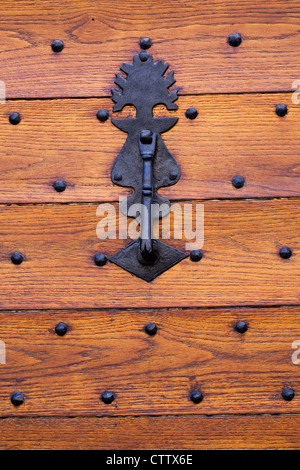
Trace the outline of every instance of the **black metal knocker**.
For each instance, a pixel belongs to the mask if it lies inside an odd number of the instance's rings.
[[[111,177],[116,185],[134,188],[134,195],[127,198],[121,207],[122,212],[129,217],[139,218],[140,224],[140,238],[132,242],[123,249],[108,259],[133,274],[147,281],[151,281],[159,275],[185,258],[187,254],[165,243],[152,238],[153,220],[168,215],[170,208],[170,201],[157,194],[159,188],[176,184],[180,177],[180,167],[165,145],[160,134],[172,128],[179,118],[173,117],[153,117],[153,108],[159,104],[165,105],[168,110],[174,110],[178,108],[174,102],[178,98],[176,89],[170,93],[169,89],[175,82],[174,73],[170,72],[166,77],[164,75],[169,66],[161,60],[155,63],[151,54],[144,50],[134,56],[132,64],[124,63],[120,68],[127,76],[116,75],[115,83],[121,88],[121,93],[112,88],[112,98],[115,103],[113,111],[121,111],[127,104],[136,107],[136,117],[132,119],[113,119],[112,123],[118,128],[128,134],[126,141],[113,166]]]

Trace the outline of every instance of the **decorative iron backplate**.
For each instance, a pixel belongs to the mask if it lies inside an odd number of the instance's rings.
[[[113,166],[111,176],[113,183],[122,186],[134,188],[134,195],[126,199],[121,208],[122,212],[129,217],[139,217],[140,229],[140,238],[132,242],[116,254],[108,259],[133,274],[147,281],[151,281],[159,275],[185,258],[187,254],[165,243],[152,238],[152,225],[155,218],[166,216],[170,210],[170,201],[157,194],[159,188],[176,184],[180,177],[180,169],[178,164],[167,148],[162,138],[161,134],[172,128],[179,118],[173,117],[153,117],[153,107],[159,104],[165,105],[168,110],[176,110],[177,106],[174,102],[178,98],[176,89],[170,93],[169,89],[175,82],[174,73],[170,72],[166,77],[164,75],[169,66],[161,60],[155,63],[151,54],[143,50],[134,56],[132,64],[124,63],[120,70],[126,74],[126,78],[117,73],[115,81],[122,91],[112,90],[112,98],[115,103],[113,112],[121,111],[127,104],[136,107],[136,118],[115,119],[111,120],[115,126],[128,134],[126,141]]]

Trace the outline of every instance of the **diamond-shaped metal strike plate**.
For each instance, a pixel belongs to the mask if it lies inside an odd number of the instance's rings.
[[[159,257],[155,264],[151,265],[145,265],[141,263],[138,258],[138,252],[140,244],[140,240],[138,239],[130,243],[124,248],[109,258],[110,261],[136,276],[141,278],[149,283],[158,276],[188,256],[187,254],[178,249],[158,240],[155,240],[157,249],[159,253]]]

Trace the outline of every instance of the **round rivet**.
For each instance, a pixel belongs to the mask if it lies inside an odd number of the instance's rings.
[[[235,326],[235,330],[240,333],[242,334],[246,332],[248,330],[248,326],[246,322],[242,321],[238,321]]]
[[[61,192],[65,191],[66,187],[67,187],[67,183],[65,181],[59,180],[53,183],[53,187],[57,192]]]
[[[190,257],[191,261],[196,262],[201,260],[203,256],[203,252],[201,250],[197,249],[192,251],[191,250]]]
[[[18,252],[14,252],[11,256],[11,260],[13,264],[18,265],[19,265],[23,262],[24,258],[25,257],[21,254],[23,253]]]
[[[102,401],[106,404],[111,404],[115,399],[114,393],[109,391],[104,391],[101,396]]]
[[[245,178],[241,176],[238,175],[236,176],[232,179],[232,185],[237,189],[239,189],[243,187],[245,183]]]
[[[145,326],[145,331],[148,335],[152,336],[156,334],[157,332],[157,327],[155,323],[150,323]]]
[[[94,256],[94,263],[98,266],[103,266],[105,265],[107,261],[107,257],[102,253],[96,253]]]
[[[152,138],[153,134],[152,131],[148,130],[143,130],[140,134],[140,140],[142,144],[151,144],[152,142]]]
[[[60,322],[55,326],[55,330],[56,334],[60,336],[64,336],[67,333],[68,329],[68,325],[62,322]]]
[[[10,114],[9,118],[9,122],[14,125],[17,125],[21,120],[21,116],[18,112],[14,112]]]
[[[289,388],[284,388],[282,391],[282,395],[283,399],[287,401],[291,401],[294,398],[295,394],[293,389]]]
[[[276,107],[276,114],[281,117],[285,116],[288,112],[288,110],[287,105],[283,104],[278,104]]]
[[[150,55],[148,52],[143,51],[139,53],[139,57],[142,62],[146,62],[149,59]]]
[[[96,115],[98,120],[102,122],[104,122],[109,118],[109,114],[107,110],[103,109],[100,109],[97,113]]]
[[[148,49],[152,46],[152,41],[151,39],[147,37],[143,37],[142,39],[141,37],[139,44],[142,50],[143,49],[145,50]]]
[[[51,45],[53,52],[57,52],[55,53],[61,52],[64,48],[64,43],[60,40],[54,40]]]
[[[178,175],[178,173],[176,172],[170,172],[169,175],[169,179],[172,180],[172,181],[177,179]]]
[[[242,42],[241,34],[237,33],[233,33],[229,35],[227,41],[230,46],[234,47],[238,47]]]
[[[289,247],[285,246],[281,248],[279,252],[280,257],[284,259],[289,259],[292,255],[292,251]]]
[[[22,393],[18,392],[13,392],[11,396],[11,403],[15,406],[19,406],[24,403],[24,395]]]
[[[201,402],[203,399],[203,394],[199,391],[193,391],[190,395],[190,399],[193,403],[197,404]]]
[[[193,120],[198,116],[198,112],[196,108],[192,107],[191,107],[187,109],[185,113],[186,118],[191,119],[189,120]]]
[[[117,171],[114,175],[114,180],[117,181],[121,181],[122,179],[122,174],[118,172]]]

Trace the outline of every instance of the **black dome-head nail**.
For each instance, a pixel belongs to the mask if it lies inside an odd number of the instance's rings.
[[[150,57],[151,56],[148,52],[142,51],[139,53],[139,57],[142,62],[146,62]]]
[[[198,116],[198,112],[196,108],[192,107],[188,108],[185,112],[185,117],[191,120],[197,119],[195,118]]]
[[[142,39],[141,37],[139,44],[142,50],[143,49],[145,50],[148,49],[152,46],[152,41],[151,39],[147,37],[143,37]]]
[[[63,41],[59,40],[54,40],[51,45],[53,52],[57,52],[56,53],[60,52],[64,49],[64,45]]]
[[[67,333],[68,329],[68,325],[62,322],[60,322],[55,326],[55,330],[56,334],[60,336],[64,336]]]
[[[102,401],[106,404],[110,404],[115,400],[115,396],[113,392],[109,391],[104,391],[101,396]]]
[[[201,402],[203,399],[203,394],[199,391],[193,391],[190,395],[190,399],[193,403],[197,404]]]
[[[101,253],[96,253],[93,258],[94,260],[95,265],[100,266],[104,266],[107,262],[107,258],[105,254]]]
[[[248,330],[248,326],[246,322],[242,321],[238,321],[235,326],[235,330],[240,333],[242,334],[246,332]]]
[[[276,114],[281,117],[284,117],[288,112],[288,110],[287,105],[283,104],[278,104],[276,107]]]
[[[100,109],[97,113],[96,115],[98,120],[101,122],[105,122],[109,118],[109,114],[107,110],[103,109]]]
[[[62,180],[59,180],[53,183],[53,187],[57,192],[61,192],[65,191],[66,187],[67,187],[67,183],[66,182]]]
[[[169,175],[169,179],[172,181],[176,180],[178,177],[178,173],[176,172],[170,172]]]
[[[203,256],[203,252],[201,250],[197,249],[192,251],[191,250],[190,257],[191,261],[196,262],[201,260]]]
[[[152,336],[156,334],[157,332],[157,325],[154,323],[150,323],[145,326],[145,331],[148,335]]]
[[[24,259],[24,255],[23,257],[22,253],[18,252],[15,252],[11,254],[11,260],[13,264],[18,265],[22,263]]]
[[[9,122],[14,125],[17,125],[21,120],[21,116],[18,112],[14,112],[10,114],[9,118]]]
[[[295,394],[293,389],[289,388],[284,388],[282,391],[282,395],[283,399],[287,401],[291,401],[294,398]]]
[[[285,246],[281,248],[279,252],[280,257],[284,259],[289,259],[292,255],[292,251],[289,247]]]
[[[24,403],[24,395],[22,393],[18,392],[13,392],[11,396],[11,403],[15,406],[19,406]]]
[[[228,44],[233,47],[239,47],[242,42],[241,34],[239,33],[233,33],[229,35],[227,39]]]
[[[152,131],[150,130],[142,130],[140,134],[140,140],[142,144],[150,144],[152,143],[153,135]]]
[[[245,183],[245,178],[243,176],[237,175],[232,180],[232,185],[237,189],[239,189],[243,187]]]
[[[123,177],[122,178],[122,174],[118,172],[116,172],[115,174],[114,172],[113,179],[116,181],[121,181]]]

